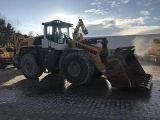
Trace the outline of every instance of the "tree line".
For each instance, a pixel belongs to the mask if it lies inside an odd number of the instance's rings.
[[[4,47],[5,46],[13,44],[13,34],[15,33],[15,29],[14,28],[11,24],[12,23],[6,22],[6,20],[2,18],[0,18],[0,46]]]
[[[6,47],[13,46],[14,41],[13,40],[13,36],[15,32],[17,33],[21,33],[21,31],[17,30],[19,31],[16,31],[12,24],[6,21],[7,20],[3,18],[2,19],[0,15],[0,47]],[[29,31],[28,34],[28,36],[34,36],[33,31]]]

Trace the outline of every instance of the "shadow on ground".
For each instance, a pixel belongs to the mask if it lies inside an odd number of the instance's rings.
[[[5,69],[0,69],[0,86],[5,83],[9,81],[17,76],[23,75],[22,74],[21,70],[19,70],[13,67],[10,67]]]
[[[133,100],[138,99],[146,99],[146,100],[150,98],[150,94],[152,90],[153,89],[150,90],[134,88],[114,88],[109,85],[105,78],[101,77],[102,78],[95,78],[93,81],[93,82],[83,85],[72,85],[65,81],[64,77],[63,77],[59,75],[54,75],[50,74],[41,79],[42,80],[36,79],[25,79],[18,82],[13,85],[13,88],[19,89],[23,91],[23,92],[26,96],[33,97],[35,96],[40,97],[46,95],[53,95],[60,94],[66,96],[71,95],[72,97],[83,96],[96,99],[119,99]]]

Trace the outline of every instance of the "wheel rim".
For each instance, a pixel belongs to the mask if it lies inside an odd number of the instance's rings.
[[[68,71],[70,75],[71,74],[73,76],[78,76],[80,74],[81,70],[81,69],[80,65],[76,62],[71,62],[68,67]]]
[[[28,60],[24,65],[24,70],[29,73],[30,71],[31,73],[32,67],[32,66],[30,62]]]

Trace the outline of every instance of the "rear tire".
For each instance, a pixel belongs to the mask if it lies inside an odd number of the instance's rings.
[[[13,62],[13,66],[18,69],[20,69],[20,66],[18,64],[14,63]]]
[[[37,55],[34,55],[29,53],[27,54],[26,54],[22,57],[21,62],[21,69],[24,76],[29,79],[33,79],[37,78],[41,76],[43,72],[42,68],[38,65],[38,62]]]
[[[6,64],[5,66],[2,60],[0,60],[0,69],[3,69],[7,67]]]
[[[51,72],[50,73],[54,75],[59,74],[59,70],[58,70],[54,69],[56,70],[51,70]]]
[[[63,74],[67,80],[69,82],[73,84],[78,84],[76,85],[84,84],[88,82],[90,82],[91,79],[93,75],[94,71],[94,65],[92,59],[86,54],[82,52],[72,52],[68,54],[65,58],[61,64],[61,69]]]
[[[159,57],[155,57],[155,63],[156,65],[160,65],[160,58]]]

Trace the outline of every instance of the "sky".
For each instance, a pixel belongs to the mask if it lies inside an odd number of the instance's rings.
[[[45,22],[57,19],[74,24],[74,28],[75,27],[79,19],[83,19],[83,21],[87,28],[89,32],[88,36],[105,36],[128,35],[151,34],[160,34],[160,0],[0,0],[0,17],[4,18],[14,26],[16,30],[20,30],[22,34],[27,34],[31,31],[40,35],[44,34],[43,33],[43,29],[42,22]]]

